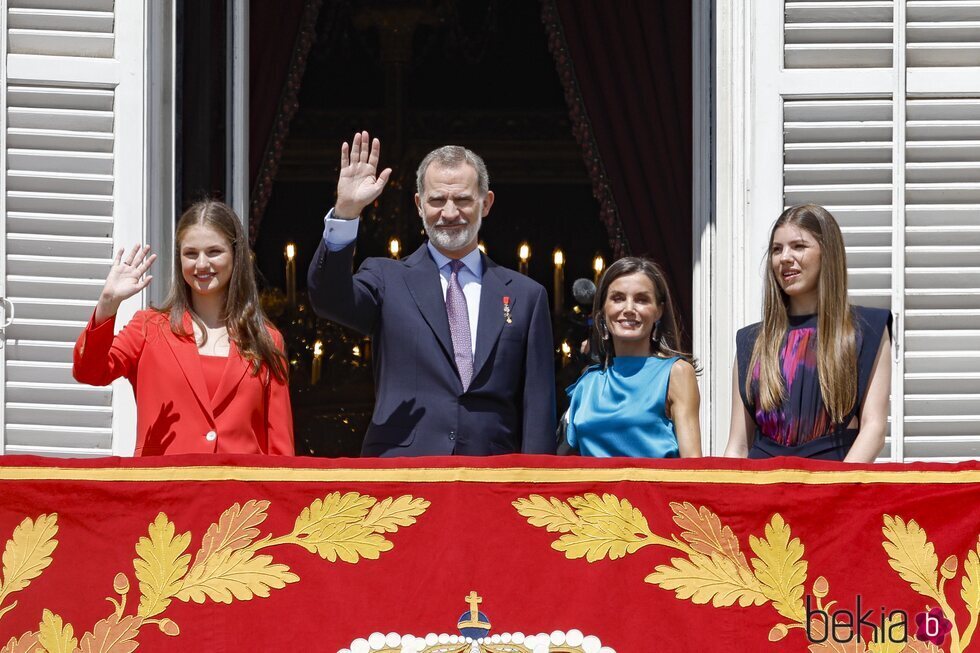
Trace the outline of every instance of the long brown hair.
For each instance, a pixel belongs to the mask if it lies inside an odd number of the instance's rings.
[[[183,278],[180,253],[181,244],[187,231],[194,226],[206,226],[220,234],[231,245],[233,261],[231,275],[227,288],[226,301],[221,318],[227,328],[229,337],[235,344],[241,356],[252,363],[252,374],[257,376],[264,365],[277,380],[285,381],[288,371],[284,352],[277,347],[267,328],[269,322],[261,308],[246,235],[239,219],[230,207],[219,201],[207,199],[192,204],[181,216],[176,226],[173,277],[169,293],[162,306],[157,309],[160,313],[168,314],[172,333],[182,337],[194,337],[183,329],[183,318],[186,313],[199,326],[203,344],[207,338],[207,330],[203,322],[192,310],[191,290]]]
[[[605,328],[604,306],[611,283],[621,277],[639,273],[646,275],[652,283],[655,291],[655,299],[662,307],[661,317],[651,335],[651,355],[666,358],[678,356],[689,362],[698,372],[699,368],[697,361],[692,354],[684,352],[680,349],[681,330],[680,324],[664,273],[658,264],[646,258],[638,257],[623,257],[612,263],[602,276],[594,298],[593,313],[593,359],[607,368],[615,354],[613,339],[603,339]]]
[[[780,350],[788,329],[788,312],[789,298],[779,285],[771,260],[775,231],[784,225],[796,226],[812,235],[820,245],[820,269],[818,279],[817,334],[817,370],[821,393],[829,414],[835,423],[842,423],[854,406],[857,393],[857,353],[854,321],[847,294],[847,270],[845,246],[839,226],[833,216],[821,206],[807,204],[790,207],[781,214],[772,227],[766,257],[767,272],[764,287],[763,318],[751,355],[744,383],[747,397],[752,397],[752,375],[757,364],[760,369],[758,392],[762,408],[771,411],[778,409],[784,401],[786,390],[780,366]]]

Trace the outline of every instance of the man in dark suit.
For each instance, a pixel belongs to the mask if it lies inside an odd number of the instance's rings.
[[[429,240],[406,259],[369,258],[351,274],[359,213],[380,195],[392,170],[377,171],[381,144],[363,131],[342,146],[336,205],[326,216],[324,235],[307,273],[311,304],[317,314],[373,337],[376,406],[362,446],[362,456],[477,455],[556,452],[553,344],[548,302],[544,287],[525,276],[499,266],[478,251],[478,232],[494,201],[483,159],[465,148],[447,145],[428,154],[418,168],[415,202]]]

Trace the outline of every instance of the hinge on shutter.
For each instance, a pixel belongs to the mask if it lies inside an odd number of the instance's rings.
[[[2,324],[0,324],[0,349],[4,348],[6,341],[6,335],[5,330],[10,326],[14,319],[15,308],[12,302],[5,297],[0,297],[0,307],[2,310],[4,315]]]
[[[900,314],[897,312],[893,312],[893,326],[892,333],[893,355],[893,361],[897,364],[901,358],[901,343],[902,339],[900,335]]]

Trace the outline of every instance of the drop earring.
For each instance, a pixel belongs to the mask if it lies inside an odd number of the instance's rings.
[[[609,340],[609,334],[608,329],[604,320],[599,320],[600,333],[602,340],[607,341]]]
[[[656,343],[659,339],[659,332],[661,324],[661,320],[657,320],[652,331],[651,336],[651,342]]]

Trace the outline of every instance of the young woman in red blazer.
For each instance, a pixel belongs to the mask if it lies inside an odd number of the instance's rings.
[[[117,252],[92,319],[75,344],[73,373],[76,381],[103,386],[124,375],[132,384],[137,401],[137,456],[190,453],[253,453],[294,455],[294,445],[283,338],[261,311],[246,238],[240,221],[228,205],[207,199],[190,206],[177,223],[174,280],[163,307],[139,311],[118,334],[114,335],[115,316],[121,302],[144,289],[153,277],[146,274],[156,258],[148,246],[136,246],[127,255],[122,248]]]

